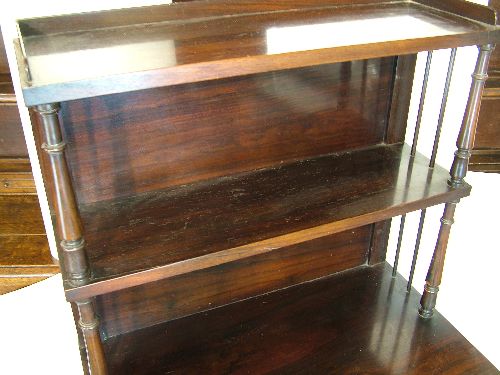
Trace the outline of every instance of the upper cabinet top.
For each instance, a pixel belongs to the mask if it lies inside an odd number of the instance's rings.
[[[380,1],[370,0],[238,0],[203,0],[128,9],[51,17],[19,20],[18,60],[26,105],[34,105],[71,100],[94,96],[285,69],[377,57],[414,53],[426,50],[492,43],[500,39],[500,30],[494,9],[459,0]]]

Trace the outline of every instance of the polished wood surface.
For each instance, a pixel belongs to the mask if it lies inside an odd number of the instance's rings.
[[[8,293],[30,285],[43,280],[56,274],[59,272],[59,267],[50,260],[40,266],[32,265],[33,261],[25,262],[29,265],[14,265],[10,264],[5,266],[0,264],[0,294]],[[36,248],[37,252],[40,252],[40,248]],[[46,237],[44,242],[47,242]]]
[[[318,7],[316,0],[305,4],[288,4],[288,10],[276,10],[253,4],[255,11],[245,2],[236,7],[241,11],[233,11],[233,1],[216,1],[203,3],[180,3],[156,8],[164,18],[148,20],[148,27],[142,27],[144,20],[154,12],[154,8],[116,13],[125,19],[111,22],[112,13],[99,17],[64,16],[60,18],[25,20],[20,21],[21,36],[28,66],[21,68],[26,105],[41,104],[143,89],[300,67],[393,55],[414,53],[431,48],[435,49],[492,42],[500,33],[495,26],[475,22],[450,12],[461,7],[447,7],[446,12],[416,3],[403,1],[341,4]],[[495,22],[493,10],[471,4],[472,11],[466,9],[465,15],[485,21]],[[296,27],[306,27],[309,37],[301,42],[298,38],[287,48],[279,36],[279,32],[304,34]],[[47,25],[70,23],[75,17],[80,27],[63,32],[56,26],[52,31]],[[372,25],[371,29],[361,33],[359,39],[353,43],[352,39],[362,22]],[[403,35],[392,33],[397,22],[401,23]],[[207,8],[211,10],[200,18],[195,16]],[[184,17],[175,21],[173,15],[184,13]],[[86,69],[77,68],[87,60]],[[342,29],[328,31],[328,27],[338,27]],[[19,64],[25,63],[21,54]]]
[[[37,197],[33,195],[10,196],[0,195],[0,233],[4,235],[19,234],[43,234],[45,233],[39,205]]]
[[[389,144],[396,143],[403,143],[405,138],[406,126],[410,104],[415,69],[417,58],[416,54],[404,55],[397,57],[392,96],[388,124],[385,138],[385,142]]]
[[[394,58],[385,58],[328,65],[243,77],[74,101],[62,104],[61,113],[64,140],[67,144],[65,153],[70,167],[78,202],[83,204],[135,194],[281,164],[318,155],[364,147],[383,142],[391,99]],[[410,92],[410,87],[399,91]]]
[[[389,218],[397,215],[469,195],[469,186],[451,190],[447,185],[448,174],[443,168],[427,169],[427,158],[419,156],[410,162],[408,147],[397,146],[379,146],[352,152],[340,153],[234,176],[164,190],[81,207],[82,220],[86,231],[87,250],[94,283],[66,290],[70,300],[113,291],[222,264]]]
[[[0,267],[13,266],[31,266],[36,265],[38,266],[52,264],[53,260],[50,254],[46,236],[42,234],[19,234],[15,235],[0,235]]]
[[[117,374],[249,374],[393,374],[488,375],[498,374],[498,370],[483,356],[444,318],[438,312],[432,320],[426,321],[419,319],[415,307],[420,296],[414,290],[407,295],[405,282],[400,276],[391,280],[389,265],[382,264],[374,267],[363,267],[334,276],[280,291],[217,309],[112,338],[105,341],[105,348],[110,367],[110,373]]]
[[[29,285],[42,280],[59,272],[59,268],[51,257],[36,195],[6,195],[0,194],[0,294],[7,293]]]
[[[175,319],[287,287],[349,269],[366,263],[369,248],[372,242],[372,226],[367,226],[287,247],[271,252],[229,263],[217,268],[211,268],[188,274],[100,296],[96,300],[97,310],[103,322],[103,328],[106,336],[113,336],[161,323],[165,321]]]
[[[374,265],[385,261],[392,219],[387,220],[381,221],[373,224],[372,231],[372,237],[369,249],[368,257],[367,262],[370,265]]]
[[[31,172],[31,166],[29,160],[24,158],[15,158],[8,157],[4,158],[0,158],[0,195],[17,195],[36,194],[36,191],[33,176]]]
[[[482,71],[476,74],[450,180],[448,172],[402,146],[417,51],[490,43],[500,38],[493,10],[458,0],[433,1],[303,0],[181,1],[171,5],[19,21],[20,38],[15,45],[26,103],[32,107],[38,148],[48,153],[42,162],[60,239],[67,300],[72,301],[91,373],[119,373],[334,373],[491,372],[492,368],[456,331],[438,315],[430,322],[417,319],[408,302],[416,305],[417,296],[398,293],[400,281],[381,280],[390,270],[383,265],[391,217],[444,202],[447,207],[429,281],[437,289],[454,203],[471,192],[464,180],[483,78]],[[422,303],[432,309],[434,290],[427,288]],[[341,270],[335,278],[310,281]],[[483,52],[479,65],[486,65]],[[277,289],[281,291],[254,298]]]

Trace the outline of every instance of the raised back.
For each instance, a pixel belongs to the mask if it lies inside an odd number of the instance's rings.
[[[396,58],[384,58],[327,65],[205,82],[85,99],[63,103],[62,114],[68,159],[73,176],[78,201],[84,204],[242,172],[281,164],[304,158],[346,150],[366,147],[384,142],[390,106]]]

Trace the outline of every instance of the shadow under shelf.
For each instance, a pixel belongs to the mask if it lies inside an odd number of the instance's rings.
[[[413,289],[407,294],[405,280],[399,275],[391,279],[392,268],[385,262],[374,266],[363,266],[341,273],[201,313],[109,338],[103,343],[110,370],[112,374],[168,374],[172,373],[193,374],[405,374],[498,374],[498,370],[479,352],[437,311],[430,321],[419,318],[416,307],[421,296]]]
[[[103,294],[220,265],[365,225],[469,195],[470,185],[452,189],[447,184],[449,172],[440,167],[428,168],[428,159],[419,154],[411,158],[408,145],[382,145],[369,148],[327,155],[273,167],[132,196],[80,206],[92,278],[91,282],[83,286],[66,288],[66,297],[71,301]]]

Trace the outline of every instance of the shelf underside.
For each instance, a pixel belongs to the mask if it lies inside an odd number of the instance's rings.
[[[325,156],[241,174],[98,203],[81,207],[89,259],[94,279],[87,285],[66,290],[70,300],[106,293],[219,265],[372,223],[415,210],[463,197],[470,193],[469,185],[455,190],[447,186],[448,172],[439,167],[428,169],[428,159],[420,155],[410,159],[408,146],[395,145],[391,146],[380,145],[370,148]]]
[[[486,23],[494,23],[494,12],[490,9],[457,1],[450,1],[445,4],[430,0],[421,1],[447,10],[406,1],[340,1],[307,0],[298,7],[293,1],[269,2],[213,0],[180,3],[156,7],[25,20],[19,21],[22,49],[26,55],[30,76],[24,79],[24,95],[27,105],[64,101],[86,97],[250,74],[282,69],[413,53],[424,50],[488,43],[497,40],[500,34],[497,28]]]
[[[391,267],[383,263],[373,267],[364,266],[329,277],[223,307],[108,339],[104,344],[110,373],[117,374],[248,374],[454,374],[497,374],[498,370],[481,354],[437,311],[431,320],[423,320],[417,316],[417,308],[420,296],[414,290],[407,295],[405,281],[401,276],[391,279]]]

